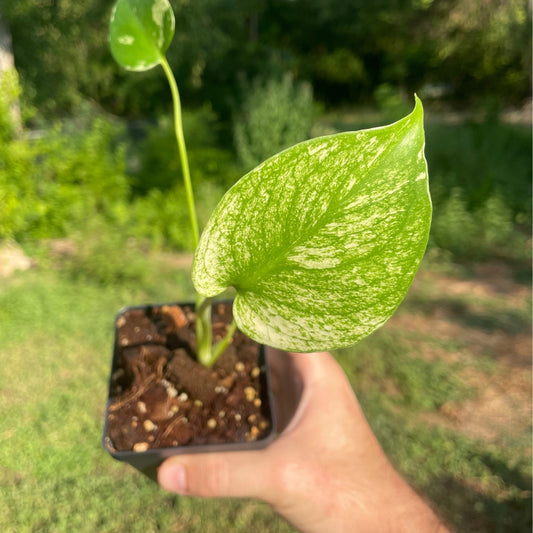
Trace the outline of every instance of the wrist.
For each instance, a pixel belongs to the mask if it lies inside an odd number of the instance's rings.
[[[388,486],[388,495],[383,503],[386,509],[387,523],[383,525],[382,529],[375,529],[376,532],[381,531],[384,533],[410,533],[414,531],[421,533],[450,533],[450,531],[442,522],[432,509],[429,504],[422,499],[395,471],[394,473],[395,479],[391,480]]]

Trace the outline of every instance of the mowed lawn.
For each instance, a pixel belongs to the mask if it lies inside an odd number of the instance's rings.
[[[337,354],[357,391],[371,424],[392,460],[413,485],[433,501],[439,512],[462,532],[529,532],[531,528],[531,340],[530,285],[515,280],[517,272],[506,263],[463,268],[426,261],[406,301],[389,324],[355,347]],[[115,312],[122,306],[147,302],[191,298],[191,286],[184,271],[170,268],[155,260],[139,289],[130,282],[103,284],[43,265],[0,281],[0,532],[138,532],[293,531],[261,502],[224,500],[206,501],[170,495],[129,467],[114,461],[103,450],[100,443]]]

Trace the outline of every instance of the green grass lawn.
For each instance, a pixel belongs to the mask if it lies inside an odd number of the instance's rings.
[[[18,275],[0,284],[0,350],[2,365],[0,378],[0,531],[11,532],[38,531],[131,532],[170,531],[246,531],[285,531],[290,529],[264,505],[254,502],[205,502],[170,496],[134,470],[111,459],[100,445],[108,372],[111,354],[113,316],[121,306],[135,302],[186,297],[188,291],[182,282],[171,294],[164,282],[158,291],[129,291],[123,288],[115,289],[66,278],[57,273],[35,271]]]
[[[110,187],[110,175],[122,181],[121,162],[110,156],[108,144],[113,128],[86,132],[91,149],[78,149],[69,137],[49,146],[35,179],[46,169],[49,175],[35,191],[35,204],[20,202],[18,215],[23,224],[14,234],[40,266],[0,281],[0,532],[241,531],[288,531],[292,529],[260,502],[206,501],[168,495],[131,468],[113,461],[100,446],[115,313],[124,305],[192,298],[192,287],[176,256],[156,254],[141,239],[169,246],[185,244],[182,222],[188,220],[179,190],[163,202],[160,194],[134,199],[125,194],[102,211],[88,208]],[[400,471],[461,532],[529,532],[531,524],[531,125],[443,120],[428,107],[426,113],[427,153],[434,210],[429,256],[405,302],[389,324],[355,347],[338,352],[338,356],[382,445]],[[341,111],[325,114],[316,126],[316,135],[388,122],[382,113]],[[31,177],[27,170],[33,154],[7,150],[14,158],[6,175],[15,192]],[[220,191],[199,168],[199,212],[206,214]],[[233,177],[232,154],[209,149],[196,151],[198,162],[226,164]],[[64,236],[68,233],[67,254],[32,240]],[[77,187],[75,173],[91,167],[91,189]],[[39,221],[35,214],[46,204],[48,216]],[[470,264],[458,268],[449,258]]]
[[[168,495],[132,468],[112,460],[100,446],[108,371],[111,355],[113,317],[120,307],[136,303],[189,298],[192,290],[185,274],[169,267],[168,261],[146,260],[142,288],[132,289],[132,282],[102,284],[86,276],[73,276],[73,270],[45,267],[21,273],[0,281],[0,504],[0,532],[44,531],[131,532],[289,531],[293,530],[265,505],[254,501],[207,501]],[[408,298],[388,325],[356,347],[337,354],[356,389],[371,423],[391,459],[414,486],[430,498],[442,514],[462,532],[529,532],[531,524],[531,428],[527,414],[530,404],[530,366],[521,352],[505,354],[490,340],[497,337],[513,351],[513,344],[530,336],[529,289],[508,279],[512,292],[493,291],[488,280],[468,272],[444,273],[426,265]],[[487,435],[473,429],[468,414],[473,408],[485,413],[484,392],[498,386],[515,399],[499,431]],[[442,286],[459,290],[442,293]],[[495,425],[487,418],[488,430]],[[472,289],[485,286],[485,292]]]
[[[412,485],[432,500],[445,518],[461,532],[526,532],[531,530],[531,308],[530,286],[512,282],[513,269],[503,264],[479,265],[472,271],[457,271],[450,275],[426,262],[405,302],[386,326],[358,345],[341,352],[341,361],[359,395],[368,418],[389,456]]]

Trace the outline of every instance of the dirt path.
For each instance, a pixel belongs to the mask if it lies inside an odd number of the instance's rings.
[[[470,437],[479,438],[489,442],[502,442],[509,438],[527,437],[531,432],[532,377],[531,287],[514,281],[512,269],[505,264],[493,263],[476,266],[472,278],[459,278],[426,270],[419,273],[410,297],[418,300],[411,311],[399,313],[391,319],[390,326],[415,333],[417,338],[429,338],[438,341],[424,344],[424,357],[460,364],[462,379],[476,391],[475,397],[459,403],[445,403],[438,414],[423,414],[428,423],[442,424]]]

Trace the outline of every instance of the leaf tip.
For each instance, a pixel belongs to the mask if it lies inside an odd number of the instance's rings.
[[[414,93],[415,105],[413,112],[414,113],[420,113],[423,117],[423,105],[421,100],[416,93]]]

